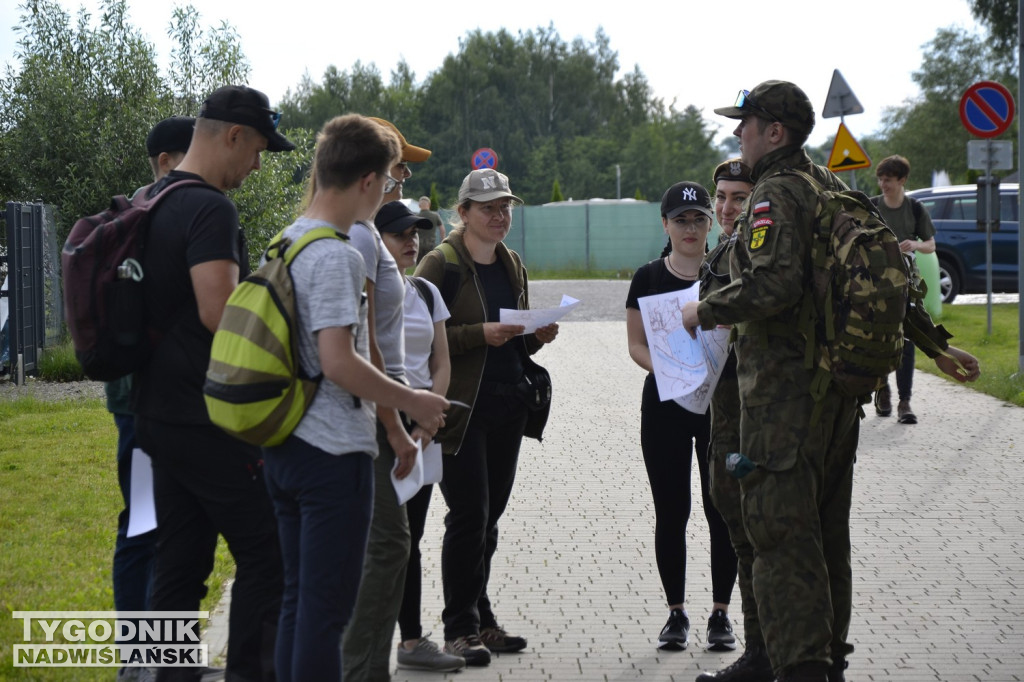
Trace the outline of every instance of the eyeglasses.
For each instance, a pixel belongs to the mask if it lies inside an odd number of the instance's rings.
[[[675,218],[671,220],[672,224],[684,231],[688,230],[696,232],[706,229],[710,226],[711,219],[706,216],[701,215],[691,220],[687,220],[680,218]]]
[[[745,89],[739,91],[734,106],[741,109],[750,108],[755,110],[763,114],[773,122],[779,122],[777,117],[764,108],[760,106],[750,98],[750,91]]]
[[[384,184],[383,191],[384,194],[387,194],[393,191],[393,190],[402,182],[392,177],[388,173],[384,173],[386,180]]]

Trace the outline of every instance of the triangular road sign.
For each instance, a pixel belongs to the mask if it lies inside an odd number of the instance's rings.
[[[844,123],[840,123],[827,166],[834,172],[838,171],[851,170],[870,167],[871,161],[846,127]]]
[[[863,113],[864,109],[856,97],[838,69],[834,69],[833,75],[822,114],[823,119]]]

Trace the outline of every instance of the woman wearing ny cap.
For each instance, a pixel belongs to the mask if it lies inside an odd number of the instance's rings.
[[[449,509],[442,551],[442,570],[445,601],[443,616],[447,652],[465,657],[468,666],[487,666],[493,652],[515,652],[527,647],[525,638],[510,635],[498,625],[487,594],[487,585],[498,536],[497,525],[512,492],[521,440],[527,430],[538,437],[547,411],[529,412],[517,389],[524,377],[525,358],[556,338],[559,326],[555,323],[523,336],[523,326],[499,323],[499,309],[528,309],[527,273],[518,255],[502,242],[510,231],[513,206],[523,202],[510,191],[507,177],[490,168],[472,171],[460,186],[454,230],[419,263],[416,273],[438,286],[451,313],[446,327],[452,371],[447,398],[470,405],[470,409],[451,407],[439,435],[444,454],[443,477],[440,486]]]
[[[671,186],[663,196],[661,209],[663,228],[669,240],[660,257],[638,268],[632,280],[626,303],[627,340],[630,357],[647,372],[641,402],[641,447],[651,487],[655,510],[655,549],[656,559],[670,614],[656,641],[659,649],[682,650],[687,647],[690,625],[684,604],[686,563],[686,528],[690,513],[692,455],[695,447],[702,485],[702,500],[710,531],[713,596],[713,607],[707,630],[707,647],[714,650],[735,648],[736,641],[726,612],[736,574],[736,563],[725,524],[710,500],[707,452],[710,438],[710,418],[708,413],[694,414],[672,400],[662,401],[659,396],[648,343],[638,301],[641,297],[683,290],[697,285],[713,215],[710,195],[700,183],[683,181]]]

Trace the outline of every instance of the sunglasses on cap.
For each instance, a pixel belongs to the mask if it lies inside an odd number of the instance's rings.
[[[750,90],[741,89],[738,94],[734,104],[735,107],[742,109],[748,108],[753,109],[763,114],[773,122],[780,122],[776,116],[764,108],[758,105],[754,100],[750,98]]]

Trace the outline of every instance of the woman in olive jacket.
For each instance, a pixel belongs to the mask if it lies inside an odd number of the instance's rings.
[[[469,666],[488,666],[491,652],[517,652],[526,647],[526,639],[507,634],[497,623],[486,592],[491,563],[497,542],[497,523],[508,502],[514,481],[520,444],[530,422],[530,435],[538,438],[548,411],[530,412],[520,395],[527,358],[558,335],[557,323],[523,336],[523,326],[498,323],[500,308],[528,309],[528,278],[518,254],[508,249],[502,241],[509,232],[513,205],[523,203],[509,189],[507,177],[489,168],[470,172],[460,188],[457,210],[461,224],[421,261],[415,273],[433,283],[441,290],[451,314],[446,326],[451,363],[451,380],[446,398],[470,405],[468,409],[453,405],[438,436],[445,455],[441,489],[449,509],[442,551],[442,572],[445,606],[443,613],[446,652],[463,656]]]

